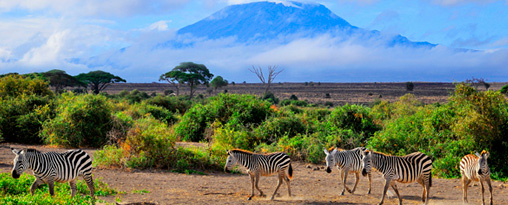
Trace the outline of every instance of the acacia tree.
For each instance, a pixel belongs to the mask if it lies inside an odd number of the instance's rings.
[[[192,62],[183,62],[176,66],[170,71],[160,76],[160,80],[166,80],[176,86],[176,84],[187,84],[190,88],[190,93],[189,98],[191,99],[193,96],[197,86],[203,84],[208,85],[210,81],[213,76],[205,65],[201,64],[197,64]],[[178,93],[178,88],[177,91]]]
[[[284,69],[279,69],[278,66],[268,66],[268,74],[265,78],[265,76],[261,67],[255,68],[257,67],[252,66],[252,68],[249,68],[249,71],[257,75],[257,76],[263,84],[264,85],[266,86],[265,93],[265,94],[268,93],[268,92],[273,81]]]
[[[210,83],[211,85],[214,89],[215,92],[218,88],[224,87],[228,85],[228,81],[223,79],[223,77],[222,76],[218,76],[214,78]]]
[[[68,74],[64,71],[62,70],[54,69],[49,71],[41,74],[47,80],[48,80],[50,85],[54,88],[54,92],[56,93],[60,93],[65,87],[74,86],[86,86],[74,77]]]
[[[92,71],[88,73],[82,73],[76,76],[76,79],[88,86],[92,90],[94,94],[98,94],[108,86],[112,83],[125,82],[127,81],[118,76],[116,76],[110,73],[98,70],[99,71]]]

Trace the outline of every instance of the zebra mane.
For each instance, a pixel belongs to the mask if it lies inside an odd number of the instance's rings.
[[[230,150],[230,152],[235,153],[251,154],[252,155],[269,155],[274,153],[278,153],[277,152],[265,153],[255,153],[247,150],[239,149],[234,149]]]
[[[35,149],[29,148],[30,149],[26,149],[26,153],[27,152],[40,153],[41,153],[41,152]]]
[[[239,149],[233,149],[229,151],[235,153],[236,153],[240,152],[238,153],[254,154],[256,154],[252,152],[247,150]]]
[[[373,152],[372,153],[381,155],[386,156],[394,156],[392,155],[380,152],[370,150],[366,150],[365,153],[368,154],[369,152]]]

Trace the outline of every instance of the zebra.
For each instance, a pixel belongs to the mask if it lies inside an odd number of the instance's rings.
[[[383,174],[385,181],[384,189],[380,204],[383,204],[385,196],[389,186],[391,186],[399,198],[399,204],[402,204],[402,199],[398,191],[395,181],[406,183],[410,183],[416,181],[423,186],[422,201],[427,205],[429,198],[429,192],[432,185],[432,176],[431,172],[432,166],[432,161],[430,157],[420,152],[416,152],[403,156],[392,156],[377,152],[367,150],[362,153],[362,161],[363,167],[362,174],[365,176],[373,168],[379,171]]]
[[[344,195],[345,189],[350,193],[354,193],[358,184],[360,176],[359,175],[363,168],[362,165],[362,152],[367,149],[364,147],[360,147],[350,150],[344,150],[337,148],[333,149],[331,153],[326,149],[323,150],[326,155],[325,159],[327,166],[326,172],[330,174],[332,166],[337,166],[337,169],[341,170],[341,179],[343,183],[343,187],[342,191],[340,195]],[[354,186],[351,191],[346,185],[347,176],[349,172],[356,173],[356,181]],[[369,188],[367,194],[370,194],[371,190],[371,174],[369,171],[368,175],[369,181]]]
[[[43,153],[34,149],[26,149],[18,150],[11,147],[11,151],[17,156],[14,159],[14,165],[12,171],[12,177],[16,179],[26,170],[31,170],[36,178],[30,189],[32,195],[34,195],[35,189],[40,185],[44,183],[48,183],[50,195],[54,196],[54,182],[69,182],[72,197],[74,197],[77,191],[76,181],[78,176],[79,175],[83,177],[89,189],[93,201],[94,199],[94,184],[92,176],[92,159],[87,153],[81,150],[70,150],[63,153],[51,152]]]
[[[272,200],[277,192],[284,179],[287,183],[289,196],[291,197],[290,181],[293,177],[293,171],[289,156],[286,154],[281,152],[266,154],[256,154],[252,152],[244,150],[238,149],[234,149],[227,152],[228,156],[224,170],[226,172],[231,169],[237,164],[239,164],[246,168],[251,180],[252,188],[251,194],[247,200],[251,200],[254,195],[254,187],[260,192],[260,196],[264,196],[263,192],[259,189],[258,184],[260,176],[272,176],[270,175],[278,174],[279,181],[277,186],[270,199]]]
[[[460,170],[462,178],[463,192],[463,203],[467,203],[467,189],[469,185],[472,181],[480,181],[482,194],[482,204],[484,204],[484,191],[485,193],[484,185],[484,181],[486,182],[489,188],[490,194],[490,204],[493,204],[492,186],[490,179],[490,170],[488,166],[487,160],[490,154],[484,150],[480,153],[482,154],[475,153],[475,155],[471,154],[465,155],[462,159],[460,163]]]

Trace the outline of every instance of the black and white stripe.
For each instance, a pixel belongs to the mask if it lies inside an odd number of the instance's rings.
[[[228,151],[228,156],[225,167],[225,171],[231,170],[236,164],[241,165],[246,168],[249,175],[250,175],[252,187],[252,192],[248,199],[250,200],[254,194],[254,187],[260,192],[260,196],[263,196],[263,192],[259,189],[258,184],[260,176],[268,176],[278,174],[279,181],[277,186],[271,197],[272,201],[283,180],[287,182],[289,196],[291,196],[290,185],[290,180],[293,176],[293,172],[290,160],[290,157],[286,154],[281,152],[268,154],[256,154],[248,151],[237,149],[233,149],[235,150]]]
[[[51,195],[54,195],[54,182],[69,182],[72,196],[73,196],[77,193],[76,181],[78,176],[82,176],[86,182],[90,191],[90,195],[94,198],[94,184],[92,176],[92,159],[87,153],[81,150],[70,150],[63,153],[51,152],[42,153],[34,149],[29,149],[17,150],[11,148],[13,153],[16,154],[12,171],[12,178],[18,178],[26,170],[32,170],[36,179],[30,189],[32,196],[36,188],[43,183],[47,183],[49,186],[49,191]]]
[[[327,168],[326,170],[329,174],[331,171],[331,167],[336,166],[341,172],[341,180],[343,184],[343,188],[340,195],[344,195],[345,189],[350,193],[354,193],[358,184],[359,180],[359,175],[362,171],[363,167],[362,166],[362,152],[367,149],[364,147],[360,147],[350,150],[343,150],[338,148],[332,149],[334,150],[330,152],[324,148],[324,153],[326,154],[325,161],[326,159]],[[351,191],[346,185],[347,176],[349,172],[356,174],[356,181],[354,186]],[[371,173],[368,173],[369,183],[368,195],[371,191]]]
[[[481,154],[475,153],[475,155],[469,154],[463,157],[460,163],[460,170],[462,178],[463,192],[463,202],[467,204],[467,189],[469,185],[472,181],[480,181],[482,194],[482,204],[484,204],[484,194],[485,190],[484,186],[484,182],[486,182],[489,188],[490,194],[490,204],[494,204],[493,203],[492,187],[490,177],[491,172],[488,166],[487,160],[490,154],[484,150]]]
[[[422,153],[418,152],[413,153],[403,156],[392,156],[367,150],[368,151],[362,152],[363,168],[362,174],[365,176],[373,168],[381,172],[385,179],[385,184],[381,202],[378,204],[383,204],[386,193],[390,185],[393,188],[399,199],[399,204],[402,204],[402,199],[399,194],[395,181],[406,183],[410,183],[416,181],[423,186],[424,190],[423,189],[422,201],[426,204],[428,203],[429,195],[429,190],[432,184],[432,176],[431,172],[432,166],[432,161],[430,157]]]

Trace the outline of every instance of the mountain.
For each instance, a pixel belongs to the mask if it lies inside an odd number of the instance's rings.
[[[363,29],[352,25],[345,20],[335,14],[323,5],[315,3],[285,2],[256,2],[229,6],[221,10],[202,20],[178,30],[177,34],[209,39],[234,38],[239,42],[246,43],[260,42],[274,40],[280,40],[287,42],[299,37],[310,37],[325,34],[342,37],[347,40],[353,36],[367,39],[374,38],[380,39],[385,38],[386,46],[402,45],[416,47],[432,47],[436,45],[426,42],[413,42],[403,36],[399,35],[391,36],[387,37],[378,31],[372,31]]]

